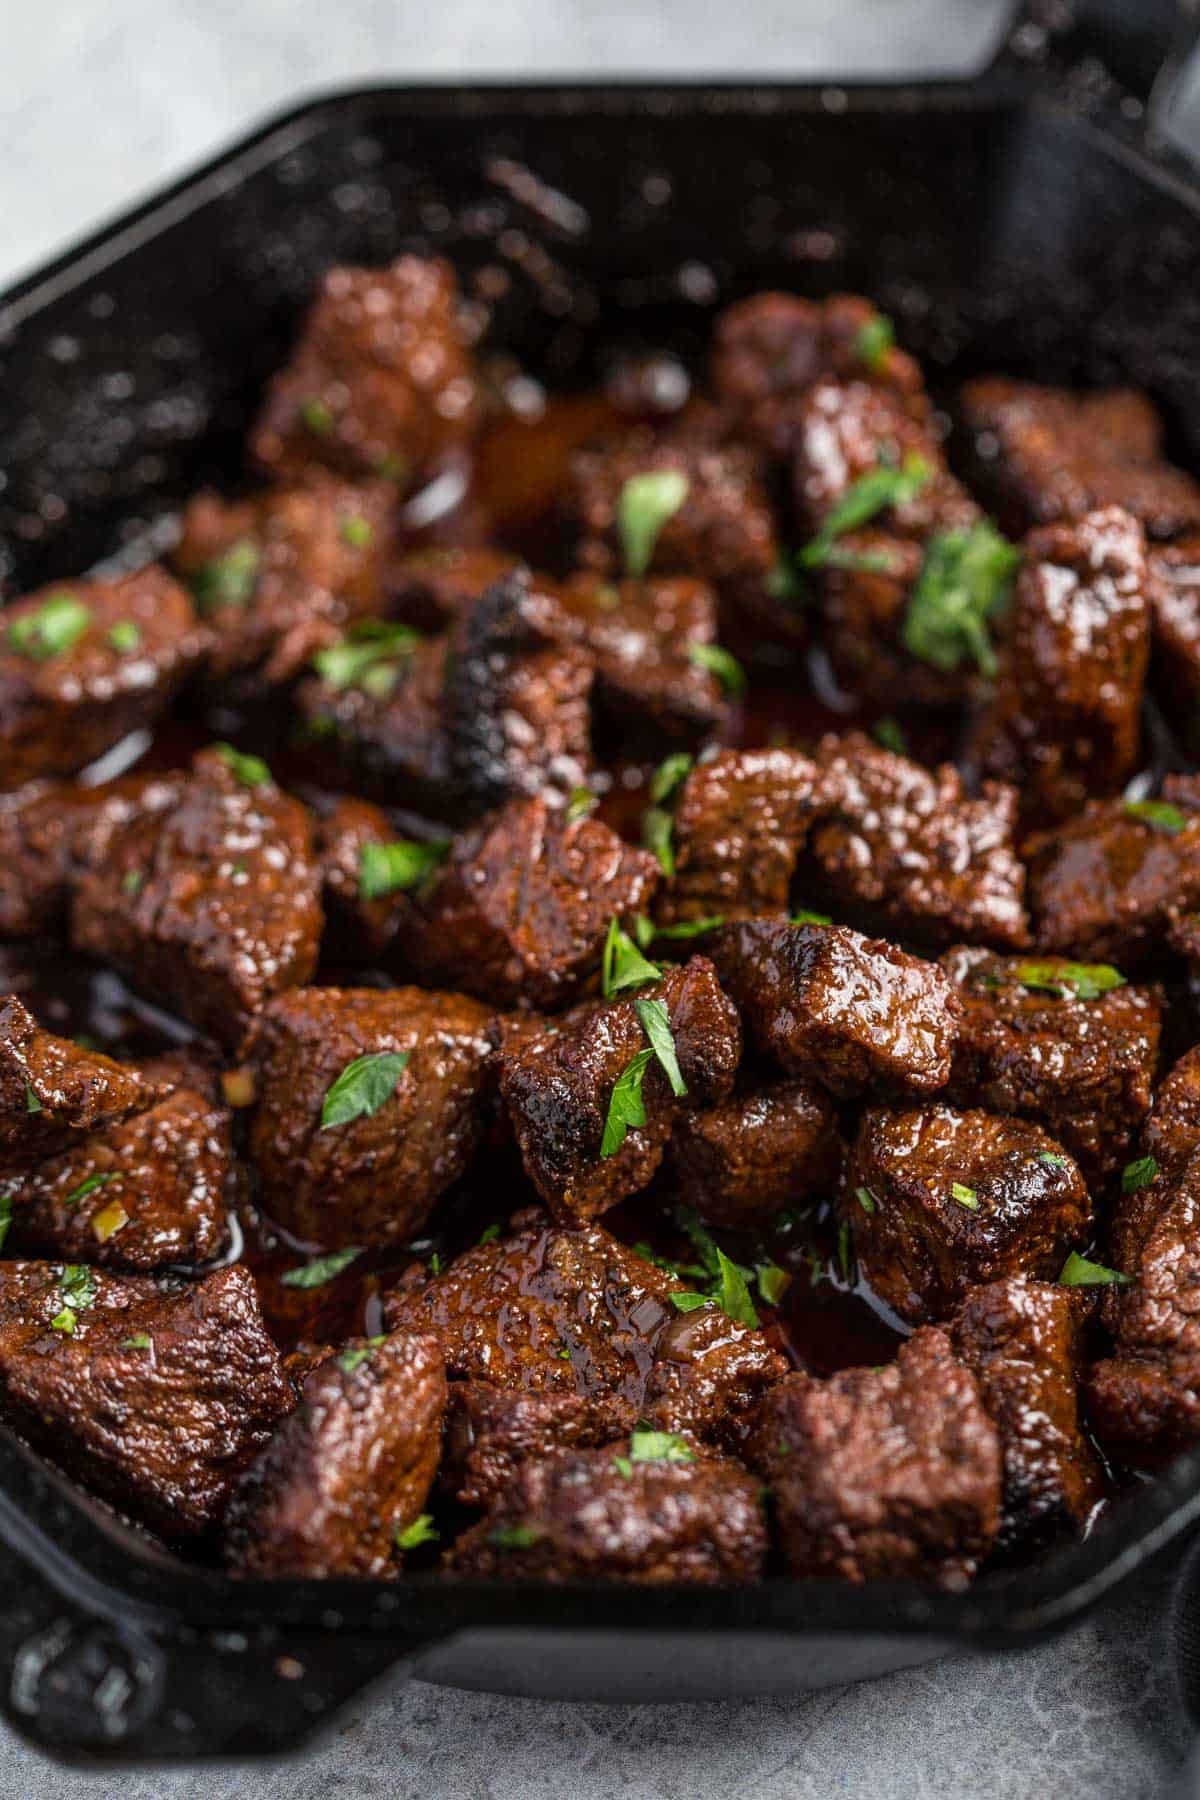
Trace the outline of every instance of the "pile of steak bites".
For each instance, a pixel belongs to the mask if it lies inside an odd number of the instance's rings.
[[[719,317],[704,396],[628,360],[607,393],[517,420],[473,358],[448,268],[409,256],[385,270],[333,269],[259,411],[243,497],[195,496],[170,567],[66,582],[9,602],[0,639],[0,925],[11,992],[0,1014],[0,1421],[144,1530],[241,1575],[384,1575],[437,1566],[456,1579],[746,1582],[772,1572],[856,1582],[899,1576],[953,1587],[1087,1528],[1123,1478],[1200,1439],[1200,778],[1178,772],[1200,695],[1200,487],[1162,458],[1159,418],[1143,396],[977,380],[938,413],[888,320],[862,299],[754,295]],[[21,973],[45,951],[174,1026],[152,1056],[66,1032]],[[812,1351],[837,1296],[879,1327],[891,1359]],[[96,759],[149,740],[151,751],[101,782]]]

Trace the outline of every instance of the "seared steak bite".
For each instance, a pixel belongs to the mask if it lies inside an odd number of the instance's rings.
[[[446,1385],[440,1349],[432,1337],[395,1333],[380,1340],[351,1339],[340,1352],[320,1362],[302,1382],[298,1409],[285,1421],[240,1482],[227,1515],[227,1562],[235,1573],[251,1576],[381,1576],[398,1571],[397,1539],[419,1516],[438,1468]]]
[[[1142,694],[1150,645],[1148,578],[1143,531],[1133,516],[1115,507],[1034,532],[1025,544],[1025,565],[1017,579],[1003,658],[993,700],[975,732],[974,753],[984,773],[1017,786],[1025,813],[1043,819],[1063,819],[1075,812],[1088,798],[1117,792],[1137,768]]]
[[[1002,1453],[973,1375],[954,1357],[948,1338],[939,1330],[924,1327],[901,1346],[896,1361],[885,1368],[848,1368],[823,1381],[793,1373],[759,1403],[752,1425],[748,1459],[771,1487],[777,1538],[789,1575],[860,1582],[882,1579],[917,1579],[948,1587],[963,1587],[994,1544],[1000,1519]]]
[[[918,1110],[872,1109],[864,1115],[848,1162],[841,1203],[843,1216],[849,1220],[859,1265],[875,1293],[910,1323],[949,1318],[973,1286],[1008,1275],[1057,1276],[1070,1249],[1087,1243],[1093,1208],[1077,1165],[1048,1133],[1030,1122],[937,1105]]]
[[[1158,1087],[1144,1134],[1144,1151],[1155,1159],[1157,1171],[1169,1183],[1179,1176],[1195,1150],[1200,1147],[1200,1046],[1196,1046],[1180,1057]]]
[[[842,1148],[832,1101],[817,1083],[801,1078],[746,1086],[710,1109],[689,1108],[677,1123],[667,1153],[669,1172],[686,1204],[711,1223],[741,1229],[768,1220],[782,1210],[822,1196],[834,1185],[841,1168]]]
[[[1148,555],[1149,591],[1153,629],[1150,685],[1185,745],[1193,751],[1200,742],[1200,589],[1200,533],[1194,533],[1173,544],[1151,545]]]
[[[350,656],[317,659],[326,672],[301,681],[294,695],[304,735],[314,747],[324,783],[353,789],[378,801],[445,820],[455,816],[455,798],[451,789],[449,750],[443,712],[448,643],[443,639],[415,640],[406,630],[386,629],[370,638],[342,640]]]
[[[913,493],[879,513],[880,521],[898,536],[922,541],[934,530],[965,529],[980,520],[979,509],[947,469],[940,443],[927,421],[915,417],[904,401],[890,390],[859,380],[843,383],[827,379],[810,388],[797,405],[792,448],[792,477],[797,510],[803,522],[815,535],[853,484],[883,467],[896,467],[914,475]]]
[[[554,790],[565,794],[584,784],[591,761],[589,700],[594,672],[590,656],[580,647],[554,641],[551,610],[525,574],[518,572],[491,586],[465,620],[456,638],[446,679],[444,709],[450,777],[466,816],[474,816],[512,798]]]
[[[387,483],[355,487],[328,479],[297,488],[268,492],[250,500],[227,503],[209,492],[198,495],[189,505],[175,565],[191,586],[199,611],[214,633],[208,668],[209,678],[225,692],[232,677],[266,688],[295,678],[315,652],[333,643],[347,623],[380,610],[389,513],[394,495]]]
[[[235,1198],[235,1170],[228,1110],[215,1099],[207,1072],[165,1057],[141,1070],[152,1089],[171,1084],[166,1097],[125,1120],[101,1126],[24,1173],[10,1176],[5,1184],[12,1219],[5,1245],[10,1254],[54,1256],[134,1271],[211,1262],[228,1245],[228,1215]]]
[[[959,947],[942,957],[942,966],[961,994],[964,1007],[947,1096],[952,1102],[1034,1119],[1046,1126],[1080,1164],[1089,1180],[1104,1184],[1128,1159],[1134,1139],[1149,1110],[1161,1029],[1161,1000],[1152,988],[1123,985],[1098,992],[1077,980],[1078,968],[1065,959],[1000,957],[982,948]]]
[[[397,843],[397,834],[386,815],[373,803],[350,796],[338,796],[316,813],[315,844],[326,917],[326,931],[322,946],[322,955],[350,961],[371,960],[385,954],[411,913],[409,881],[386,886],[385,847]]]
[[[1024,848],[1029,870],[1029,898],[1040,948],[1093,961],[1114,963],[1126,972],[1156,955],[1172,918],[1200,905],[1200,777],[1168,776],[1163,783],[1161,803],[1132,803],[1120,800],[1091,802],[1075,817],[1028,840]]]
[[[713,940],[712,955],[723,986],[734,1001],[758,1050],[790,1073],[808,1076],[838,1096],[851,1096],[875,1085],[931,1093],[948,1081],[962,1004],[942,971],[883,940],[866,938],[848,928],[767,920],[746,920],[722,928]]]
[[[394,481],[401,490],[411,487],[437,457],[469,436],[476,423],[477,392],[467,346],[456,319],[457,292],[452,269],[443,261],[405,255],[384,269],[337,267],[326,274],[303,327],[290,363],[273,378],[250,443],[254,456],[273,478],[293,478],[319,463],[354,478],[375,475]]]
[[[639,1445],[659,1441],[647,1432],[602,1449],[568,1450],[544,1460],[523,1462],[491,1511],[456,1542],[444,1565],[457,1577],[509,1581],[715,1584],[754,1581],[759,1577],[768,1545],[756,1481],[735,1463],[708,1453],[698,1455],[680,1442],[653,1459],[639,1454]]]
[[[820,571],[820,600],[825,644],[839,686],[873,706],[889,710],[901,700],[908,707],[944,708],[961,703],[975,674],[975,659],[965,655],[960,666],[944,669],[912,653],[904,644],[904,627],[925,558],[923,545],[894,532],[869,527],[838,537],[839,559]]]
[[[296,1236],[331,1247],[398,1244],[413,1236],[445,1189],[462,1174],[483,1132],[483,1096],[496,1041],[491,1010],[466,997],[414,988],[349,990],[308,988],[275,1000],[262,1012],[247,1046],[258,1098],[249,1141],[269,1213]]]
[[[468,614],[487,589],[523,567],[520,558],[500,549],[473,547],[437,547],[409,552],[387,571],[388,614],[420,630],[437,634],[451,629]]]
[[[955,1351],[976,1377],[984,1406],[998,1429],[1003,1462],[1003,1497],[998,1550],[1041,1548],[1066,1531],[1081,1532],[1103,1492],[1102,1471],[1082,1424],[1077,1383],[1082,1373],[1081,1296],[1077,1290],[1022,1278],[1006,1278],[973,1290],[955,1321],[952,1336]]]
[[[80,1144],[90,1132],[119,1121],[154,1104],[165,1090],[135,1069],[41,1029],[16,995],[0,998],[0,1164],[9,1169],[27,1167],[64,1148]]]
[[[691,1105],[712,1105],[730,1092],[742,1045],[737,1013],[719,986],[711,962],[695,956],[635,996],[578,1005],[542,1033],[503,1056],[501,1088],[529,1180],[558,1217],[591,1217],[645,1186],[658,1167],[686,1095]],[[647,1034],[646,1008],[667,1016],[663,1030],[672,1040],[683,1092],[675,1092]],[[622,1115],[629,1126],[616,1145],[604,1143],[618,1104],[613,1091],[640,1057],[636,1085],[641,1101]],[[639,1109],[645,1122],[634,1122]]]
[[[660,922],[670,924],[715,917],[726,919],[786,911],[790,884],[800,846],[817,804],[818,774],[814,761],[797,751],[783,748],[724,752],[697,764],[686,777],[674,805],[675,878],[660,903]]]
[[[980,941],[1000,947],[1022,947],[1029,939],[1024,904],[1025,872],[1012,843],[1018,800],[1013,788],[985,781],[977,798],[968,797],[957,769],[946,763],[933,770],[877,746],[861,732],[823,738],[819,748],[821,815],[809,833],[809,848],[839,908],[847,908],[865,928],[887,929],[915,942],[940,947],[956,940]]]
[[[296,1400],[274,1346],[263,1328],[254,1279],[244,1267],[223,1268],[193,1286],[161,1285],[147,1277],[121,1277],[74,1264],[0,1262],[0,1417],[34,1446],[112,1504],[172,1540],[194,1538],[219,1526],[234,1484]]]
[[[1099,507],[1119,506],[1142,521],[1149,536],[1162,539],[1200,524],[1200,485],[1162,459],[1161,421],[1146,396],[1125,388],[1084,394],[991,376],[966,384],[961,397],[964,422],[973,442],[977,472],[1013,532],[1055,520],[1077,518]]]
[[[0,789],[13,789],[34,778],[72,774],[98,758],[126,735],[148,725],[163,713],[206,649],[207,633],[196,621],[189,596],[163,569],[155,565],[112,581],[78,581],[41,590],[6,605],[0,645]]]
[[[521,1001],[543,1009],[563,1004],[599,964],[610,920],[647,909],[661,872],[650,853],[627,846],[602,822],[586,816],[574,819],[542,798],[513,801],[455,840],[446,862],[417,901],[402,948],[411,968],[426,983],[444,982],[504,1007]]]
[[[277,787],[260,761],[219,746],[198,756],[175,804],[159,815],[139,818],[114,836],[105,859],[85,875],[76,892],[70,928],[74,947],[117,966],[134,984],[228,1047],[236,1046],[256,1012],[276,993],[307,980],[315,967],[322,923],[310,814]]]
[[[461,1380],[450,1383],[441,1482],[461,1504],[475,1508],[487,1508],[505,1491],[522,1461],[542,1459],[564,1449],[610,1442],[618,1433],[609,1408],[593,1405],[581,1395],[543,1391],[531,1392],[496,1386],[487,1381]]]
[[[853,295],[834,295],[820,302],[785,293],[763,292],[733,304],[717,318],[711,370],[717,394],[732,415],[734,425],[777,458],[787,455],[802,424],[801,402],[816,382],[831,376],[843,381],[868,380],[895,392],[907,411],[919,420],[926,416],[929,407],[920,370],[913,358],[890,342],[886,323],[867,300]]]

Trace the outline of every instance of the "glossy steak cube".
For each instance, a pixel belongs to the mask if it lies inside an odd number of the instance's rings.
[[[818,772],[812,759],[795,750],[779,749],[724,751],[690,769],[674,802],[674,880],[660,902],[659,920],[668,925],[711,918],[724,920],[786,910],[797,855],[818,804]]]
[[[833,1188],[841,1168],[842,1148],[833,1103],[823,1089],[810,1079],[752,1083],[711,1108],[686,1110],[676,1127],[667,1152],[668,1173],[686,1204],[711,1223],[738,1229],[766,1222],[782,1210],[817,1199]]]
[[[0,998],[0,1160],[6,1168],[24,1168],[65,1147],[79,1144],[91,1131],[121,1120],[154,1104],[164,1091],[161,1085],[148,1080],[137,1070],[41,1029],[15,994]]]

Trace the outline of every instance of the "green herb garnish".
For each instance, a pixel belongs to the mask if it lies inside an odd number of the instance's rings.
[[[629,1129],[645,1126],[646,1118],[642,1089],[646,1069],[654,1055],[653,1049],[648,1048],[637,1052],[613,1086],[601,1144],[600,1155],[604,1159],[615,1154],[624,1143]]]
[[[145,878],[142,871],[135,869],[131,869],[121,878],[121,891],[127,895],[134,896],[139,892],[144,884]]]
[[[974,1188],[962,1183],[954,1182],[951,1186],[951,1196],[954,1201],[969,1211],[975,1212],[980,1209],[980,1203]]]
[[[660,980],[663,972],[659,966],[645,958],[636,944],[621,927],[615,916],[610,923],[603,950],[601,973],[602,991],[604,998],[609,999],[621,991],[646,985]]]
[[[687,477],[681,470],[665,469],[636,474],[625,481],[617,502],[616,519],[627,574],[635,578],[643,576],[650,565],[658,538],[663,528],[685,503],[691,486]]]
[[[64,1304],[61,1310],[51,1322],[52,1329],[69,1336],[74,1334],[78,1312],[91,1307],[95,1302],[97,1291],[95,1276],[91,1268],[81,1264],[66,1264],[63,1268],[58,1284],[60,1296]]]
[[[837,1237],[837,1252],[839,1272],[844,1285],[849,1286],[853,1278],[853,1255],[849,1221],[843,1220],[839,1226]]]
[[[669,941],[685,941],[718,929],[725,921],[725,915],[713,915],[693,920],[682,921],[669,925],[657,925],[643,915],[637,915],[634,920],[635,935],[640,946],[644,949],[657,937]]]
[[[729,698],[738,700],[745,692],[747,683],[744,669],[738,660],[725,648],[716,644],[694,643],[688,647],[688,658],[695,665],[714,675]]]
[[[565,814],[565,820],[568,825],[588,816],[598,804],[598,796],[586,787],[577,787],[571,790]]]
[[[245,609],[252,599],[257,582],[261,556],[258,546],[250,540],[240,540],[224,553],[199,567],[190,578],[190,586],[199,611],[206,616],[222,609]]]
[[[639,1426],[631,1433],[629,1454],[631,1462],[664,1462],[672,1464],[689,1464],[695,1462],[697,1456],[685,1439],[677,1434]]]
[[[868,1215],[873,1215],[876,1210],[877,1203],[874,1195],[866,1186],[859,1186],[855,1191],[856,1198],[863,1211]]]
[[[0,1192],[0,1249],[2,1249],[11,1226],[13,1211],[13,1191]]]
[[[141,633],[139,627],[132,620],[122,620],[115,623],[107,632],[107,641],[110,647],[118,653],[129,653],[137,650],[141,643]]]
[[[1122,1193],[1132,1194],[1149,1186],[1156,1178],[1159,1168],[1156,1158],[1150,1154],[1132,1161],[1125,1166],[1121,1179]]]
[[[300,1267],[287,1271],[281,1278],[282,1284],[288,1287],[307,1290],[325,1285],[335,1279],[358,1257],[363,1253],[361,1247],[349,1247],[315,1259]]]
[[[432,842],[397,840],[386,844],[370,843],[361,846],[360,857],[359,896],[365,900],[375,900],[397,891],[407,891],[418,886],[440,865],[449,850],[451,839],[442,839]]]
[[[636,999],[634,1006],[651,1047],[666,1075],[675,1097],[684,1097],[688,1090],[680,1072],[670,1020],[665,1002],[660,999],[648,1000]]]
[[[41,662],[70,651],[87,630],[92,618],[91,610],[67,589],[53,592],[35,611],[16,616],[7,627],[7,645],[14,653]]]
[[[741,1268],[718,1248],[720,1287],[713,1297],[722,1310],[732,1321],[756,1330],[760,1322]]]
[[[339,691],[354,687],[377,699],[387,698],[399,678],[400,664],[411,656],[421,641],[421,634],[409,626],[376,619],[364,619],[349,627],[337,644],[317,652],[312,659],[312,667],[327,685]]]
[[[333,414],[325,401],[318,396],[313,396],[305,400],[300,409],[300,415],[304,425],[312,433],[319,436],[328,435],[333,429]]]
[[[337,1359],[340,1368],[347,1373],[352,1373],[369,1360],[373,1350],[386,1342],[386,1333],[371,1337],[367,1343],[342,1352]]]
[[[499,1223],[493,1222],[486,1226],[477,1240],[477,1246],[482,1246],[498,1240],[501,1234],[501,1229]]]
[[[395,1542],[398,1548],[405,1551],[414,1549],[424,1543],[438,1541],[440,1534],[433,1526],[432,1514],[422,1513],[407,1526],[396,1531]]]
[[[411,1053],[377,1052],[359,1056],[348,1064],[326,1092],[321,1113],[321,1129],[326,1130],[361,1117],[372,1117],[393,1095],[401,1075],[409,1063]]]
[[[879,372],[895,342],[895,331],[893,323],[886,315],[877,312],[861,326],[855,335],[852,345],[852,354],[871,372]]]
[[[234,746],[222,742],[212,746],[216,753],[228,766],[240,784],[252,788],[268,784],[273,780],[268,765],[259,757],[238,751]]]
[[[760,1295],[766,1305],[778,1306],[792,1281],[791,1273],[771,1261],[764,1264],[756,1265],[755,1275]]]
[[[40,1113],[43,1109],[42,1102],[29,1081],[26,1079],[25,1086],[26,1114]]]
[[[1021,554],[985,521],[966,530],[935,533],[927,544],[920,572],[910,596],[901,635],[906,650],[943,672],[952,672],[969,656],[984,675],[993,676],[998,665],[986,625],[1006,600]]]
[[[1012,972],[1013,978],[1024,988],[1055,993],[1064,998],[1091,1000],[1125,984],[1125,977],[1114,967],[1104,964],[1061,963],[1028,961],[1017,964]]]
[[[1123,808],[1125,815],[1145,823],[1170,835],[1175,835],[1184,830],[1189,822],[1189,816],[1176,806],[1168,802],[1151,799],[1125,801]]]
[[[115,1171],[101,1173],[97,1173],[87,1178],[65,1196],[64,1205],[74,1205],[100,1187],[115,1179],[119,1179],[119,1173]]]
[[[872,728],[872,735],[881,746],[895,754],[907,757],[910,753],[907,739],[902,729],[894,718],[888,716],[878,720]]]
[[[489,1533],[489,1542],[496,1547],[504,1549],[523,1549],[531,1547],[539,1542],[544,1534],[540,1529],[523,1524],[497,1526]]]
[[[809,600],[809,593],[803,576],[797,566],[791,553],[781,550],[773,567],[766,577],[764,585],[767,593],[771,598],[786,601],[794,605],[803,605]]]
[[[141,1350],[152,1349],[152,1339],[148,1334],[142,1333],[123,1340],[121,1347]]]
[[[655,806],[646,809],[642,814],[641,825],[642,845],[656,856],[665,874],[670,878],[675,872],[675,861],[673,845],[673,833],[674,823],[671,813]]]
[[[670,1296],[671,1303],[681,1312],[688,1313],[712,1302],[711,1296],[698,1291],[672,1292]]]
[[[1072,1251],[1066,1260],[1060,1273],[1059,1284],[1069,1286],[1132,1285],[1133,1278],[1085,1258]]]
[[[1054,1152],[1045,1151],[1037,1153],[1037,1160],[1052,1168],[1063,1168],[1067,1166],[1067,1159],[1062,1155]]]
[[[618,1454],[612,1458],[612,1467],[625,1479],[631,1479],[633,1473],[632,1464],[629,1458]]]
[[[649,784],[649,800],[656,805],[660,805],[671,796],[684,781],[694,765],[694,758],[687,752],[676,752],[666,757],[656,768]]]
[[[365,549],[372,545],[374,537],[373,529],[369,521],[360,515],[350,515],[342,521],[339,534],[343,542],[350,548]]]
[[[807,909],[800,909],[789,915],[789,923],[794,926],[808,925],[823,926],[830,926],[833,922],[829,915]]]
[[[916,452],[909,451],[899,467],[882,461],[876,467],[853,482],[829,512],[816,538],[800,552],[800,563],[806,567],[821,567],[830,561],[837,538],[860,528],[884,510],[909,503],[929,480],[933,472],[926,459]]]

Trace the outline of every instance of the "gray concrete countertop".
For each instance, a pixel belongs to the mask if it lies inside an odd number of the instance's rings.
[[[776,1796],[888,1796],[888,1800],[957,1800],[980,1793],[1006,1800],[1052,1791],[1061,1800],[1133,1800],[1161,1792],[1182,1751],[1162,1630],[1167,1577],[1160,1573],[1068,1638],[1005,1661],[957,1659],[882,1680],[781,1702],[633,1707],[548,1704],[392,1683],[376,1691],[304,1760],[284,1765],[88,1776],[61,1771],[0,1734],[0,1797],[29,1800],[243,1800],[322,1800],[337,1795],[435,1800],[628,1800],[629,1795],[675,1800],[772,1800]],[[418,7],[409,0],[349,0],[328,9],[291,0],[120,0],[41,7],[0,0],[0,285],[264,115],[317,88],[388,77],[597,73],[851,74],[970,68],[982,61],[1007,8],[1000,0],[754,0],[728,10],[693,0],[508,0],[504,7],[463,0]]]

